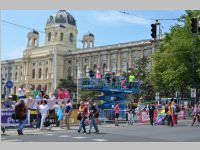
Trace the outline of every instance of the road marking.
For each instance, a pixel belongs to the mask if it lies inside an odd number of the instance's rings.
[[[8,140],[3,141],[5,142],[21,142],[22,140],[15,139],[12,139]]]
[[[71,137],[67,135],[60,135],[62,136],[57,136],[60,137]]]
[[[57,135],[55,134],[45,134],[43,135],[50,136]]]
[[[1,140],[7,140],[7,138],[2,138],[1,136]]]
[[[94,141],[101,142],[108,141],[105,139],[93,139]]]
[[[76,139],[82,139],[87,138],[89,137],[72,137]]]

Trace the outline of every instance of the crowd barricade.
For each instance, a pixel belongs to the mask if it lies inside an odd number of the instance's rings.
[[[140,119],[140,123],[146,123],[150,122],[150,119],[148,111],[144,110],[142,110],[138,113],[140,114],[140,118],[138,119]],[[157,111],[154,111],[154,122],[156,118],[157,117],[158,113]]]

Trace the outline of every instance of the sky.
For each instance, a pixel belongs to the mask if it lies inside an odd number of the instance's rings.
[[[80,48],[82,47],[81,39],[85,33],[90,32],[95,35],[95,46],[101,46],[114,44],[133,41],[140,40],[150,39],[151,29],[151,24],[154,23],[154,19],[173,19],[179,17],[185,13],[183,10],[65,10],[68,12],[75,18],[77,24],[78,32],[77,47]],[[27,35],[31,30],[27,29],[1,22],[1,39],[2,37],[1,46],[1,60],[20,58],[22,57],[23,52],[27,45]],[[7,21],[23,26],[40,31],[44,31],[46,24],[47,18],[58,10],[1,10],[1,19]],[[177,21],[160,21],[161,25],[162,32],[169,32],[171,26],[177,23]],[[39,45],[44,46],[45,33],[40,32]],[[124,11],[130,14],[121,13],[120,11]]]

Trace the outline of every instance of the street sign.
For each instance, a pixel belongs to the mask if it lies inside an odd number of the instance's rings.
[[[13,87],[13,82],[9,80],[9,81],[6,82],[6,87],[10,89],[11,88]]]
[[[196,98],[196,88],[191,88],[191,98]]]

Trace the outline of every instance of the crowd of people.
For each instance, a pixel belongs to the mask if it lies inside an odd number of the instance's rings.
[[[90,134],[93,126],[95,130],[95,133],[99,133],[98,122],[99,124],[99,114],[100,112],[98,106],[94,104],[94,100],[89,100],[87,101],[80,101],[78,109],[77,120],[79,120],[79,126],[77,130],[79,134],[81,132]],[[72,113],[73,107],[70,99],[66,101],[59,101],[61,100],[56,101],[55,105],[54,105],[52,110],[55,112],[56,126],[61,128],[66,127],[66,130],[70,130],[70,120]],[[41,131],[47,126],[50,130],[52,126],[49,120],[48,122],[50,109],[49,107],[45,98],[37,102],[37,116],[36,129]],[[19,120],[19,125],[17,131],[19,135],[23,135],[23,129],[25,125],[26,121],[27,113],[28,109],[23,99],[21,99],[14,104],[10,105],[8,101],[6,104],[7,108],[11,108],[15,110],[16,117],[15,119]],[[170,99],[172,100],[166,102],[164,106],[165,113],[166,115],[165,119],[168,126],[177,126],[178,122],[178,114],[180,111],[185,109],[184,106],[180,106],[174,103],[174,99]],[[130,126],[134,126],[134,118],[136,114],[137,107],[132,104],[128,104],[126,110],[127,115],[126,120]],[[152,103],[152,104],[148,105],[145,109],[149,115],[150,123],[153,127],[155,124],[155,112],[158,108],[158,105]],[[196,122],[196,125],[200,126],[200,105],[198,102],[194,107],[192,113],[192,127]],[[119,125],[118,121],[120,114],[120,106],[117,102],[113,108],[115,116],[115,126]],[[87,132],[86,130],[86,126],[90,126]],[[11,98],[9,96],[9,101]]]
[[[134,80],[135,82],[135,77],[134,75],[130,73],[128,76],[129,77],[121,76],[116,76],[116,75],[113,71],[113,73],[110,71],[106,72],[105,75],[102,75],[99,68],[98,68],[96,72],[91,69],[87,69],[90,70],[86,73],[88,73],[88,77],[91,79],[97,79],[98,85],[100,81],[100,79],[101,79],[105,81],[105,86],[111,86],[113,88],[132,88],[133,86]]]

